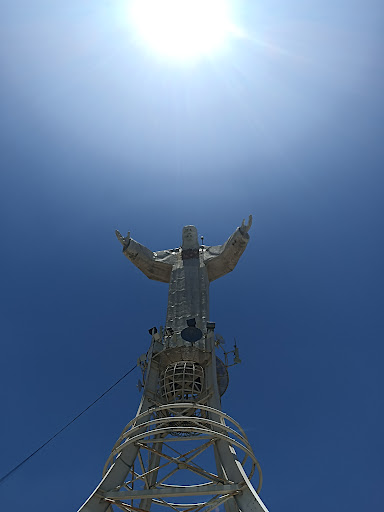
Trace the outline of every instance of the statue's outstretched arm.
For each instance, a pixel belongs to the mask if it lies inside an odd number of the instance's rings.
[[[210,282],[232,271],[235,267],[246,247],[250,238],[248,232],[252,224],[252,215],[250,215],[247,224],[245,224],[245,218],[242,223],[223,245],[210,247],[206,248],[204,258],[208,274],[208,278]]]
[[[149,278],[155,280],[163,282],[169,282],[170,280],[172,265],[169,263],[164,262],[164,257],[161,262],[156,254],[146,247],[132,239],[129,231],[126,237],[123,237],[117,229],[115,233],[119,241],[123,246],[123,254],[140,270]]]

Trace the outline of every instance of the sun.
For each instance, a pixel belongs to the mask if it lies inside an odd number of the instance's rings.
[[[186,60],[214,53],[222,47],[227,37],[233,30],[230,19],[228,0],[131,0],[130,17],[135,31],[140,39],[153,50],[167,58],[179,60]]]

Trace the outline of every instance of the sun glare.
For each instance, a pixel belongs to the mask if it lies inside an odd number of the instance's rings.
[[[226,38],[232,30],[230,20],[228,4],[227,0],[133,0],[131,7],[131,17],[135,30],[142,41],[157,52],[169,58],[185,60],[216,52],[223,44]]]

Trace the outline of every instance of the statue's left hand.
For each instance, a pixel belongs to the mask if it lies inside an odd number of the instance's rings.
[[[117,230],[115,230],[116,237],[123,246],[125,248],[129,245],[130,241],[130,232],[128,232],[126,237],[123,237],[119,231]]]
[[[240,232],[243,234],[248,233],[249,229],[250,230],[252,223],[252,215],[249,215],[248,223],[246,224],[245,225],[245,220],[244,218],[240,227]]]

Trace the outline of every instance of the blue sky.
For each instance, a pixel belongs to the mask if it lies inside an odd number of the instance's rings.
[[[230,369],[230,387],[223,399],[223,409],[244,426],[264,472],[262,498],[271,511],[297,512],[378,510],[383,498],[383,321],[383,101],[382,29],[384,11],[380,1],[345,0],[317,2],[236,0],[234,18],[249,37],[231,40],[220,54],[191,63],[173,63],[157,56],[134,37],[125,13],[123,0],[67,2],[14,0],[0,3],[1,115],[1,315],[2,370],[0,376],[2,410],[0,474],[4,474],[76,415],[130,368],[149,344],[148,327],[164,323],[168,286],[148,280],[124,258],[113,231],[126,232],[155,251],[180,245],[182,225],[195,224],[207,245],[222,244],[249,213],[254,215],[250,244],[235,271],[211,285],[211,318],[230,346],[236,336],[243,364]],[[97,485],[105,460],[125,424],[133,417],[139,404],[138,370],[51,444],[0,486],[2,508],[21,510],[28,499],[28,510],[75,511]]]

